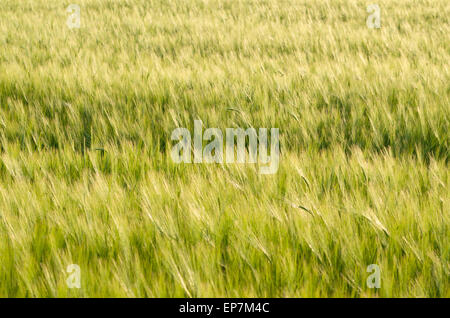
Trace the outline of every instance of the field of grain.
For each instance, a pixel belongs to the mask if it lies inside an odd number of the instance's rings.
[[[438,297],[450,297],[450,195],[449,145],[450,99],[450,2],[446,0],[373,0],[381,8],[381,29],[367,27],[367,0],[83,0],[59,1],[37,0],[0,0],[0,297]],[[179,126],[192,130],[195,119],[201,119],[206,127],[279,127],[281,155],[278,173],[261,176],[255,164],[175,164],[170,157],[172,131]],[[70,3],[80,5],[81,27],[71,29],[66,25]],[[81,288],[69,288],[67,268],[73,263],[80,267]],[[379,266],[381,288],[369,288],[367,267],[372,264]]]

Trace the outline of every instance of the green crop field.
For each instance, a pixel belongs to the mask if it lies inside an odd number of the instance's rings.
[[[446,0],[163,0],[0,0],[0,297],[450,297],[450,149],[450,2]],[[197,118],[206,127],[279,128],[280,160],[276,174],[259,174],[258,164],[176,163],[171,159],[172,131],[182,126],[192,131]],[[381,28],[369,28],[367,6],[373,2],[380,6]],[[80,28],[70,28],[67,22],[72,13],[65,10],[72,2],[80,6]],[[379,269],[379,286],[372,288],[370,264]],[[70,285],[74,274],[79,275],[80,286]]]

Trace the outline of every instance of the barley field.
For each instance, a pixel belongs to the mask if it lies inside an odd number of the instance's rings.
[[[450,2],[446,0],[289,0],[82,0],[60,1],[36,0],[0,0],[0,297],[450,297],[450,189],[449,151],[450,93]],[[171,132],[179,126],[192,130],[195,119],[202,119],[204,127],[279,127],[281,160],[276,174],[260,175],[257,164],[176,164],[171,158]],[[368,28],[368,4],[379,4],[382,28]],[[73,3],[80,6],[80,28],[69,28],[67,7]],[[379,269],[379,288],[369,286],[371,263]],[[69,283],[73,273],[78,272],[81,285],[74,288]]]

